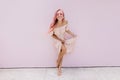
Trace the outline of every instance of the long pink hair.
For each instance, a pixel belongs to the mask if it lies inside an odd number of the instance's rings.
[[[52,30],[56,27],[54,26],[58,21],[57,16],[57,12],[60,11],[62,11],[63,13],[63,17],[64,17],[62,21],[66,20],[65,19],[65,17],[63,10],[62,9],[58,9],[55,13],[55,15],[54,15],[52,23],[50,25],[49,32],[48,33],[52,31],[54,31]]]

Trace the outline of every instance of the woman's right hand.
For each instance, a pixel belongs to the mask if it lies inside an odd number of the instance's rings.
[[[66,42],[63,40],[61,40],[61,43],[64,44]]]

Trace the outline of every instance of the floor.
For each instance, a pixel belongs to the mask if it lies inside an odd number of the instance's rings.
[[[56,72],[56,68],[20,68],[16,69],[18,68],[14,69],[0,69],[0,80],[120,80],[120,67],[96,67],[92,68],[62,68],[62,76],[57,76]]]

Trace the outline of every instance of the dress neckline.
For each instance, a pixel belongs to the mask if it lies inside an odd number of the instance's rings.
[[[53,29],[62,28],[68,24],[65,24],[65,25],[58,27],[57,27]]]

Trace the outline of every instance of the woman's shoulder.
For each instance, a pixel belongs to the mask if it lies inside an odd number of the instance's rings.
[[[68,21],[66,19],[64,22],[64,25],[68,24]]]
[[[62,25],[63,26],[65,26],[69,23],[67,22],[69,21],[65,20]]]

